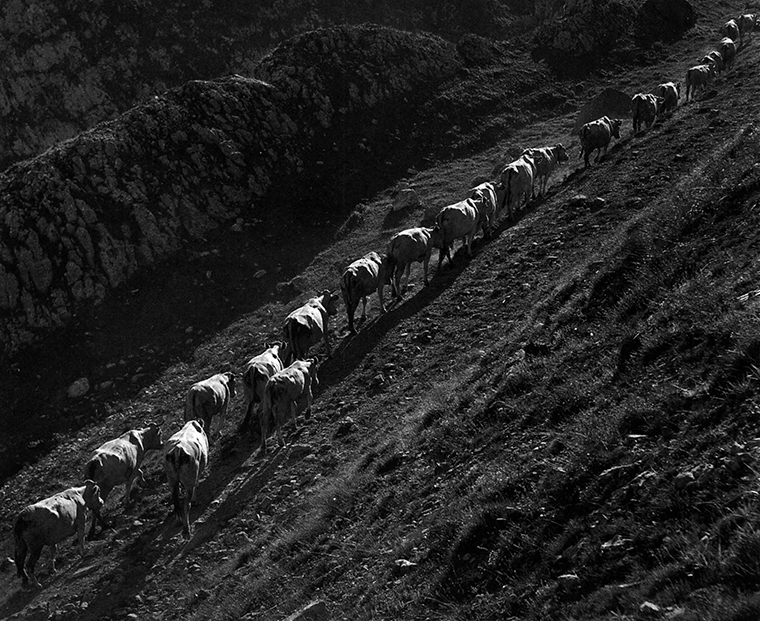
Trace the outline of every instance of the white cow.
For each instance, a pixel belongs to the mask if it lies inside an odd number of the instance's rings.
[[[671,112],[677,108],[680,97],[680,83],[669,82],[658,85],[654,90],[654,94],[662,98],[663,102],[661,106],[661,111],[663,114]]]
[[[757,18],[756,14],[743,14],[738,19],[739,38],[740,44],[743,44],[745,36],[749,38],[756,26]]]
[[[147,451],[161,449],[163,444],[160,424],[151,424],[144,428],[128,431],[117,438],[106,442],[97,448],[83,470],[84,478],[95,481],[99,485],[101,498],[105,503],[111,491],[118,485],[125,484],[124,507],[128,506],[133,483],[145,481],[140,467]],[[108,527],[100,512],[95,512],[89,533],[90,538],[95,535],[96,522],[100,522],[102,527]]]
[[[367,297],[373,293],[380,290],[382,285],[386,283],[385,263],[376,252],[370,252],[363,257],[353,262],[346,268],[341,277],[341,290],[348,318],[348,326],[350,333],[355,334],[354,317],[356,309],[361,300],[363,304],[361,320],[366,320],[366,313]],[[385,307],[381,297],[380,301],[381,313],[385,312]]]
[[[741,35],[738,23],[735,19],[731,19],[722,26],[721,31],[722,36],[729,38],[735,41],[739,40]]]
[[[569,157],[565,148],[560,142],[554,146],[537,148],[531,148],[524,150],[521,156],[528,156],[532,158],[535,164],[536,172],[536,178],[534,181],[534,188],[537,182],[539,186],[539,195],[543,195],[546,191],[547,182],[549,177],[556,168],[563,163],[568,161]]]
[[[164,467],[167,481],[171,491],[174,514],[183,527],[182,534],[185,539],[190,539],[190,529],[189,516],[191,504],[196,499],[196,490],[200,476],[206,468],[209,447],[207,435],[204,430],[202,420],[193,420],[188,422],[176,433],[167,440],[164,446]],[[180,503],[180,484],[184,490],[184,503]]]
[[[332,293],[328,290],[324,290],[322,294],[307,301],[304,305],[293,311],[287,316],[283,328],[284,337],[289,349],[288,359],[284,361],[286,365],[294,359],[304,359],[312,346],[323,340],[327,355],[331,355],[332,352],[328,337],[329,317],[337,315],[337,307],[340,297],[337,293]]]
[[[485,230],[486,223],[473,200],[468,198],[463,201],[442,208],[437,215],[436,222],[442,233],[443,241],[440,251],[438,269],[442,269],[444,256],[451,262],[450,248],[455,240],[462,239],[462,247],[466,247],[467,255],[472,256],[472,243],[476,234],[481,228]]]
[[[724,63],[722,54],[718,50],[713,50],[706,54],[700,62],[700,64],[713,64],[715,67],[715,72],[718,73],[722,72],[724,68]]]
[[[319,361],[315,357],[307,360],[298,360],[286,368],[274,374],[266,384],[260,417],[261,451],[262,455],[266,453],[266,441],[269,433],[275,430],[280,446],[286,445],[280,429],[292,418],[297,429],[297,416],[303,413],[306,419],[310,417],[313,398],[313,389],[318,386],[318,379],[317,374]]]
[[[686,103],[695,100],[697,89],[704,90],[710,83],[713,79],[715,74],[715,66],[712,64],[705,64],[692,67],[687,70],[686,79],[686,93],[685,97]]]
[[[506,166],[500,173],[500,180],[505,189],[504,200],[508,214],[508,219],[512,222],[514,212],[520,209],[523,205],[527,205],[534,192],[534,181],[537,173],[534,159],[528,155],[524,155]]]
[[[652,127],[660,111],[664,99],[654,94],[649,94],[637,93],[632,98],[631,103],[631,107],[633,115],[633,130],[634,134],[638,133],[641,129],[642,123],[646,124],[648,129]]]
[[[385,266],[386,279],[391,283],[394,300],[400,300],[407,287],[412,263],[417,262],[423,262],[424,285],[428,285],[428,265],[433,248],[442,248],[443,238],[441,229],[437,226],[432,228],[421,227],[408,229],[396,233],[389,241],[386,249]],[[381,284],[379,290],[380,301],[382,305],[383,291],[383,284]],[[401,287],[401,278],[405,274],[403,289]]]
[[[581,154],[584,158],[584,167],[589,167],[589,157],[594,150],[597,150],[597,156],[594,163],[598,163],[604,153],[605,156],[610,143],[613,137],[619,139],[620,135],[619,133],[622,122],[620,119],[611,119],[606,116],[604,116],[599,119],[587,123],[581,127],[579,134],[581,145]]]
[[[470,189],[467,197],[473,200],[477,208],[484,223],[484,232],[487,238],[490,236],[494,222],[498,218],[499,214],[498,210],[504,199],[505,193],[505,187],[500,183],[488,182],[484,182]]]
[[[284,368],[283,360],[286,356],[286,345],[278,341],[273,343],[267,343],[265,351],[258,355],[253,357],[245,364],[242,375],[245,409],[246,413],[240,427],[240,432],[248,427],[255,404],[263,402],[264,387],[271,376]]]
[[[728,71],[733,65],[737,52],[737,48],[734,39],[726,37],[721,40],[719,45],[721,54],[723,58],[724,68]]]
[[[203,420],[206,433],[211,440],[214,436],[211,431],[212,427],[212,417],[219,416],[219,428],[216,435],[221,434],[221,429],[225,421],[230,402],[235,395],[235,381],[233,372],[224,373],[216,374],[204,380],[197,382],[190,387],[186,396],[184,419],[185,423],[197,419]]]
[[[51,573],[55,573],[55,560],[57,552],[57,544],[71,536],[76,535],[81,556],[85,556],[84,535],[87,509],[98,513],[103,505],[98,485],[93,481],[87,480],[83,486],[70,488],[53,496],[26,507],[17,515],[13,527],[15,543],[15,564],[23,585],[27,587],[30,576],[33,584],[41,586],[33,571],[45,544],[52,547],[51,565]],[[29,556],[27,563],[27,552]]]

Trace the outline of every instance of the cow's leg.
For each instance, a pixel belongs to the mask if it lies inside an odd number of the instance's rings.
[[[78,515],[76,526],[78,546],[79,552],[81,557],[85,556],[84,536],[85,532],[86,512],[86,508],[81,515],[81,520]],[[57,550],[55,544],[52,545],[53,553],[54,558]]]
[[[35,571],[35,567],[41,554],[43,546],[35,544],[34,546],[30,546],[30,552],[27,564],[27,570],[29,578],[32,584],[36,586],[41,586],[41,585],[36,576]]]
[[[28,576],[25,569],[25,566],[28,550],[26,542],[22,537],[17,538],[14,553],[14,559],[16,566],[18,576],[22,581],[22,585],[25,586],[28,584]]]
[[[366,321],[366,312],[367,300],[367,296],[362,296],[362,305],[363,303],[362,311],[362,315],[361,317],[362,321]]]
[[[239,433],[243,431],[247,428],[250,423],[250,419],[252,414],[253,408],[253,400],[249,400],[245,406],[246,413],[242,422],[238,429]]]
[[[51,551],[50,562],[50,573],[51,575],[56,573],[57,544],[52,544],[50,547]]]
[[[190,540],[190,529],[189,516],[191,504],[191,495],[194,495],[195,489],[193,488],[192,492],[186,490],[184,502],[184,505],[182,509],[182,535],[185,540]]]
[[[269,421],[271,414],[271,405],[269,408],[265,409],[262,403],[262,407],[260,410],[260,422],[261,444],[260,455],[265,455],[267,450],[266,443],[269,430]]]
[[[326,352],[327,355],[330,356],[332,355],[332,351],[328,335],[328,324],[326,319],[323,334],[323,339]]]
[[[411,262],[406,265],[404,272],[404,280],[403,285],[402,294],[405,294],[408,288],[411,267],[412,263]]]
[[[423,258],[423,281],[425,287],[429,284],[428,269],[430,257],[430,253],[427,253]]]
[[[136,468],[132,474],[127,481],[125,488],[125,491],[123,503],[125,508],[129,506],[131,497],[131,493],[133,485],[136,481],[144,483],[144,474],[140,468]]]
[[[347,314],[348,322],[348,329],[351,334],[355,334],[356,330],[354,324],[354,318],[355,308],[349,305],[346,305]]]
[[[275,426],[278,442],[281,448],[285,446],[285,441],[282,432],[282,427],[287,421],[282,419],[277,412],[277,420]]]
[[[181,521],[181,513],[182,511],[179,494],[179,479],[170,484],[171,485],[172,493],[173,512],[177,521]]]
[[[407,266],[396,265],[396,272],[394,276],[394,300],[400,300],[402,296],[401,285],[401,281],[405,270]]]
[[[292,419],[293,423],[294,430],[298,431],[299,427],[297,419],[298,413],[297,402],[292,400],[289,406],[289,410],[288,414],[290,419]]]

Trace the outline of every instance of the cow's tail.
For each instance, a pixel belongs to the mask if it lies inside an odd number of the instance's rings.
[[[27,575],[24,567],[27,555],[27,545],[23,535],[29,525],[23,513],[16,518],[13,526],[13,530],[15,546],[14,551],[14,559],[16,566],[18,576],[25,581],[27,580]]]

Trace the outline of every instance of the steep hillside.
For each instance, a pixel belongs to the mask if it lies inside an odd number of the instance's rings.
[[[74,483],[89,452],[104,441],[149,419],[160,420],[168,436],[180,426],[183,395],[190,383],[218,370],[237,369],[278,333],[283,316],[314,292],[336,287],[340,267],[368,250],[381,249],[395,230],[420,223],[429,208],[459,200],[473,181],[528,145],[572,143],[572,159],[553,181],[549,195],[500,227],[493,239],[476,243],[474,258],[461,253],[424,288],[418,266],[405,300],[380,317],[374,300],[357,336],[347,336],[342,308],[330,331],[336,353],[323,363],[313,417],[265,459],[258,456],[256,438],[236,434],[243,407],[239,397],[198,491],[192,539],[184,543],[172,518],[159,457],[151,455],[133,505],[123,511],[116,492],[107,505],[115,526],[88,543],[84,560],[67,544],[61,546],[57,575],[38,565],[42,589],[21,590],[12,562],[1,564],[0,616],[24,619],[281,619],[313,600],[324,601],[328,618],[499,619],[755,619],[758,615],[758,403],[757,272],[760,136],[757,125],[758,39],[742,46],[734,70],[720,76],[703,95],[641,135],[632,136],[629,122],[603,162],[583,171],[571,131],[576,108],[608,85],[632,93],[680,76],[716,42],[718,25],[744,8],[743,2],[718,6],[694,2],[700,19],[682,40],[662,47],[653,63],[543,88],[558,98],[559,114],[540,110],[536,89],[512,82],[503,108],[488,94],[518,74],[483,66],[462,70],[410,110],[412,136],[432,136],[400,151],[403,165],[378,165],[379,175],[336,211],[309,218],[308,200],[289,211],[292,222],[266,212],[233,236],[226,226],[208,230],[179,261],[147,271],[86,315],[64,344],[48,341],[57,371],[36,356],[16,359],[15,378],[39,377],[29,396],[14,392],[16,443],[37,451],[1,488],[4,556],[12,556],[11,523],[21,506]],[[329,159],[324,126],[316,124],[304,161],[334,169],[352,164]],[[394,190],[401,181],[416,189],[423,203],[411,211],[391,212]],[[98,388],[77,401],[65,396],[65,389],[81,370]],[[287,59],[319,52],[317,37],[289,49]],[[324,189],[312,178],[292,190],[313,193]],[[272,69],[265,80],[284,84],[289,72]],[[247,80],[213,82],[214,88],[244,88]],[[35,400],[43,415],[32,418]]]

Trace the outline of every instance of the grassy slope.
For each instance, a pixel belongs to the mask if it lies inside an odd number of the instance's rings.
[[[140,618],[195,619],[279,618],[311,599],[324,598],[335,618],[636,618],[644,601],[693,619],[757,618],[758,604],[753,594],[760,583],[756,436],[758,364],[757,313],[756,283],[760,139],[755,131],[757,42],[742,51],[734,73],[721,79],[703,102],[687,106],[647,135],[624,138],[601,166],[579,172],[573,160],[552,192],[468,260],[462,256],[423,290],[418,275],[405,303],[379,319],[371,308],[370,320],[357,337],[342,340],[333,359],[324,364],[314,421],[291,437],[291,445],[262,462],[248,440],[229,437],[217,448],[199,497],[194,538],[183,548],[171,521],[163,521],[167,499],[155,458],[149,463],[145,488],[136,508],[118,519],[116,530],[89,545],[95,557],[80,563],[72,549],[64,552],[63,574],[37,593],[20,593],[10,571],[2,577],[3,613],[33,606],[89,603],[78,619],[135,611]],[[222,330],[197,349],[193,359],[169,368],[138,400],[120,405],[110,422],[81,434],[72,447],[22,472],[15,484],[29,491],[43,471],[46,489],[63,483],[83,453],[124,424],[161,405],[176,411],[187,378],[203,375],[226,359],[238,364],[270,334],[287,308],[273,303]],[[444,203],[514,146],[566,140],[569,116],[515,134],[507,145],[420,171],[411,179],[427,203]],[[373,198],[356,229],[319,254],[300,277],[305,291],[337,280],[333,265],[378,245],[399,227],[416,222],[421,212],[388,221],[388,192]],[[700,53],[714,36],[705,29],[675,49],[669,65],[633,72],[627,79],[632,89],[646,88]],[[570,200],[579,193],[606,198],[598,210]]]

